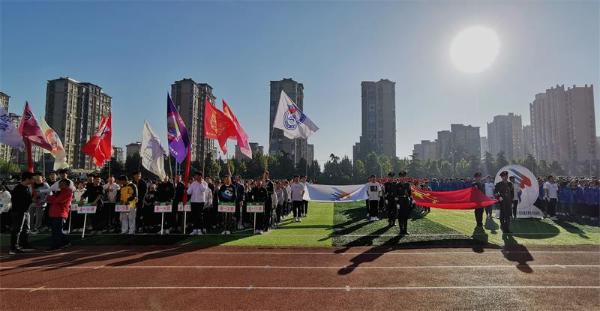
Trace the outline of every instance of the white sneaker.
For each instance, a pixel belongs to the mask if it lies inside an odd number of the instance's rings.
[[[227,230],[226,233],[226,235],[230,235],[231,233],[231,231]]]
[[[256,230],[255,229],[254,234],[260,234],[260,230]]]
[[[206,234],[207,232],[207,230],[206,229],[202,229],[202,233]]]
[[[190,236],[197,235],[197,230],[191,230],[193,231],[189,234]]]
[[[223,231],[222,230],[221,235],[226,235],[227,233],[226,229],[225,231]]]
[[[197,230],[196,235],[203,235],[203,232],[201,230]]]

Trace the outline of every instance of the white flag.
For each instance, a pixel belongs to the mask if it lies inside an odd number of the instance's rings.
[[[47,141],[52,146],[52,150],[42,149],[44,153],[49,153],[53,155],[55,159],[53,169],[56,170],[67,168],[68,166],[65,149],[64,148],[60,138],[56,132],[50,127],[44,119],[41,120],[40,127],[42,130],[43,134]]]
[[[166,150],[162,146],[159,139],[151,128],[147,121],[145,121],[143,133],[143,137],[141,145],[141,150],[142,166],[152,173],[156,175],[162,180],[165,178],[166,174],[164,168],[164,157],[166,154]]]
[[[285,136],[290,139],[301,138],[306,139],[319,129],[296,105],[283,90],[282,90],[276,115],[274,121],[273,127],[283,130]]]
[[[24,148],[24,144],[22,135],[20,134],[18,130],[12,122],[7,112],[4,108],[0,107],[0,143],[22,150]]]

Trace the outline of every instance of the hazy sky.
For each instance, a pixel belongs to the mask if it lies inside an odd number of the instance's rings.
[[[290,77],[305,84],[305,112],[321,129],[309,141],[315,144],[316,157],[322,164],[331,152],[352,157],[352,146],[360,137],[360,81],[386,78],[396,82],[397,154],[401,157],[410,155],[413,145],[423,139],[435,139],[437,130],[449,129],[450,123],[464,123],[482,127],[481,134],[486,135],[486,124],[494,115],[514,112],[522,115],[524,124],[529,124],[529,105],[535,94],[557,84],[571,85],[595,84],[596,119],[600,120],[598,104],[600,24],[598,2],[544,2],[500,1],[492,3],[445,1],[391,2],[216,2],[102,1],[96,2],[0,1],[1,17],[0,90],[11,96],[10,111],[21,114],[25,100],[30,102],[38,119],[44,115],[46,80],[66,76],[100,85],[112,98],[114,142],[118,146],[141,139],[143,122],[146,118],[166,143],[166,95],[173,81],[188,77],[212,85],[217,97],[228,101],[252,140],[268,146],[269,81]],[[452,39],[460,30],[473,25],[482,25],[495,29],[500,40],[500,54],[490,69],[478,74],[464,74],[450,63],[449,46]]]

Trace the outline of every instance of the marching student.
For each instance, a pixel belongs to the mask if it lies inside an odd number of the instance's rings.
[[[75,186],[74,182],[70,179],[68,178],[69,170],[67,169],[60,169],[56,172],[58,173],[58,178],[54,177],[52,173],[50,176],[51,176],[50,181],[53,182],[50,189],[53,192],[57,192],[60,190],[59,185],[59,181],[64,179],[69,181],[69,188],[71,188],[71,190],[75,191]]]
[[[207,232],[205,209],[206,199],[206,192],[210,191],[207,183],[203,179],[203,174],[197,171],[194,175],[194,180],[189,186],[187,190],[187,194],[190,195],[190,199],[192,214],[193,231],[189,235],[201,235]]]
[[[69,239],[63,232],[63,227],[65,222],[68,217],[73,196],[73,192],[70,187],[70,182],[64,179],[59,182],[59,191],[49,197],[48,196],[50,225],[52,234],[52,242],[50,250],[55,250],[70,245]]]
[[[367,192],[367,196],[368,198],[367,201],[369,221],[375,221],[379,220],[378,216],[378,212],[379,202],[381,197],[382,191],[382,185],[375,181],[375,175],[371,175],[368,180],[368,183],[366,184]]]
[[[174,194],[172,202],[172,211],[167,221],[168,224],[167,228],[171,227],[170,228],[169,232],[179,232],[179,225],[183,226],[182,217],[183,219],[183,210],[181,213],[177,210],[179,205],[183,200],[185,189],[185,185],[183,184],[181,175],[177,174],[174,178]],[[182,226],[182,234],[184,228]]]
[[[387,179],[384,183],[384,192],[388,217],[388,227],[394,227],[396,220],[398,211],[397,204],[397,184],[393,178],[395,173],[390,172]]]
[[[29,227],[29,223],[23,218],[28,217],[27,212],[32,200],[32,196],[30,188],[34,181],[34,175],[30,172],[23,172],[21,175],[21,182],[14,187],[11,193],[11,203],[12,207],[10,211],[11,227],[11,236],[9,254],[23,253],[23,249],[31,248],[30,247],[28,239]]]
[[[175,192],[175,188],[168,176],[165,176],[164,180],[157,185],[157,190],[156,201],[160,203],[172,204],[173,199]],[[170,234],[170,228],[171,224],[170,223],[173,213],[172,213],[174,208],[178,208],[172,206],[171,213],[166,214],[165,217],[164,234]]]
[[[142,222],[138,226],[142,232],[147,233],[151,233],[155,232],[157,223],[156,216],[154,212],[154,208],[156,204],[157,191],[156,190],[157,186],[153,183],[150,183],[147,191],[143,201],[143,206],[142,211],[138,210],[137,213],[141,213],[142,215],[140,219]]]
[[[223,184],[219,188],[217,197],[219,202],[228,203],[235,203],[236,199],[236,190],[231,181],[231,177],[229,175],[225,175],[223,180]],[[225,230],[221,233],[226,235],[231,234],[231,229],[232,231],[234,225],[231,220],[229,213],[224,213],[223,217],[224,219],[223,226]]]
[[[290,195],[292,202],[293,215],[296,222],[301,222],[300,218],[302,213],[303,207],[304,186],[299,183],[299,179],[298,175],[293,177],[293,182],[290,187],[290,191],[291,195]]]
[[[244,219],[245,211],[243,207],[245,199],[244,193],[245,195],[245,189],[241,179],[241,175],[236,175],[233,184],[236,189],[236,195],[237,193],[235,205],[236,207],[236,211],[233,217],[237,225],[237,230],[242,230],[244,227]]]
[[[277,202],[276,207],[276,214],[274,226],[276,228],[280,225],[283,215],[284,204],[285,200],[284,193],[284,189],[283,185],[281,181],[277,181],[275,185],[275,193]]]
[[[121,230],[121,234],[129,234],[131,235],[135,234],[136,226],[136,221],[137,195],[137,189],[134,183],[129,182],[126,176],[124,174],[117,179],[120,184],[120,188],[118,196],[119,203],[122,205],[127,205],[129,208],[129,212],[120,212]]]

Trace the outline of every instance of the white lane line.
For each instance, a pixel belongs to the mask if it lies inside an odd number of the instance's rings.
[[[600,290],[600,286],[575,286],[553,285],[513,286],[509,285],[503,286],[497,286],[493,285],[491,286],[412,286],[400,287],[396,286],[388,287],[352,287],[348,286],[338,287],[313,287],[309,286],[299,287],[283,287],[261,286],[155,286],[109,287],[49,287],[38,288],[24,287],[18,287],[12,288],[0,287],[0,291],[30,291],[34,290],[39,291],[112,291],[135,290],[249,290],[298,291],[320,291],[324,290],[337,291],[378,291],[389,290],[393,291],[412,290],[480,290],[525,289],[591,289]]]
[[[4,266],[0,267],[0,271],[9,269],[20,270],[49,269],[82,269],[98,270],[103,269],[107,270],[132,269],[257,269],[262,270],[275,269],[286,270],[284,269],[295,270],[326,269],[376,269],[399,270],[422,269],[512,269],[519,265],[433,265],[411,266],[354,266],[350,265],[338,266],[281,266],[259,265],[180,265],[176,266],[158,265],[127,265],[121,266],[99,265],[66,266],[56,265],[40,265],[38,266],[26,266],[22,267],[16,266]],[[589,264],[581,265],[539,264],[526,265],[531,268],[557,268],[561,269],[574,268],[600,268],[600,265]]]
[[[478,256],[489,254],[537,254],[589,254],[600,255],[600,251],[579,251],[575,250],[571,251],[567,250],[563,251],[541,250],[519,251],[505,251],[501,249],[485,249],[480,254],[473,251],[443,251],[421,252],[414,252],[412,251],[404,252],[400,249],[387,252],[341,252],[337,253],[333,252],[300,252],[262,251],[242,251],[238,252],[234,251],[203,251],[199,250],[181,251],[163,251],[159,250],[137,251],[116,251],[104,252],[78,251],[54,253],[46,252],[29,252],[21,254],[17,256],[7,256],[4,258],[18,258],[30,255],[64,256],[71,255],[93,255],[134,254],[181,254],[220,255],[236,255],[240,256],[247,255],[331,255],[335,256],[354,255],[428,255],[471,254]]]

